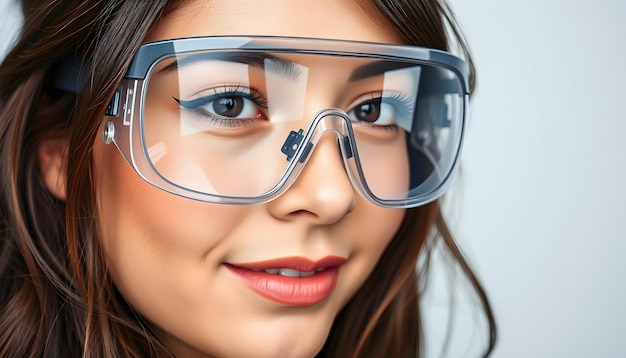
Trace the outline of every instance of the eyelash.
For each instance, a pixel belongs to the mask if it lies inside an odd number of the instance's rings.
[[[399,110],[403,113],[410,112],[413,106],[413,100],[409,98],[407,94],[400,92],[393,91],[395,92],[389,92],[389,95],[372,96],[372,99],[381,99],[381,103],[389,103],[395,106]]]
[[[393,104],[397,104],[402,107],[398,109],[402,110],[402,113],[410,112],[413,107],[413,104],[414,100],[408,97],[408,95],[404,93],[398,92],[392,92],[390,96],[384,97],[387,99],[391,100],[392,105]]]
[[[209,125],[214,126],[232,128],[240,128],[251,124],[258,119],[254,118],[227,118],[201,110],[200,108],[221,98],[228,97],[240,97],[248,100],[263,109],[267,109],[267,99],[257,90],[239,85],[225,85],[227,86],[217,87],[210,89],[215,93],[187,101],[172,97],[180,106],[183,110],[187,111],[201,119],[208,122]]]

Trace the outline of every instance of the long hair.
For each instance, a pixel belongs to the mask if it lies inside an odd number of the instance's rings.
[[[99,120],[141,41],[158,20],[180,2],[142,0],[40,1],[22,0],[26,20],[19,39],[0,66],[0,217],[0,357],[153,357],[167,355],[167,350],[154,335],[149,324],[125,302],[108,275],[100,247],[91,148],[100,126]],[[495,321],[485,293],[454,242],[435,203],[408,210],[402,225],[364,285],[340,313],[319,356],[328,357],[369,356],[416,357],[423,347],[419,303],[425,271],[415,271],[419,257],[428,257],[433,240],[441,240],[463,270],[481,301],[490,332],[485,355],[492,350],[495,343]],[[468,59],[469,54],[451,13],[445,4],[437,0],[376,0],[375,5],[408,43],[446,50],[449,44],[445,26],[452,26],[452,36],[460,41]],[[68,141],[66,202],[55,198],[46,188],[37,165],[37,148],[46,139],[64,139]],[[89,59],[91,63],[81,94],[75,95],[53,89],[50,83],[56,64],[66,57],[76,55]],[[440,235],[430,235],[434,227]]]

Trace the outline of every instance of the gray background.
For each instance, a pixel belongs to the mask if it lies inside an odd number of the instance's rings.
[[[626,208],[626,117],[625,28],[626,2],[619,0],[582,1],[578,0],[451,0],[474,51],[479,73],[479,85],[472,108],[467,140],[464,150],[461,186],[451,199],[461,205],[456,233],[489,290],[500,324],[500,340],[495,357],[624,357],[626,345],[626,283],[624,278],[626,241],[624,231]]]
[[[464,150],[462,172],[456,187],[447,199],[449,215],[457,237],[487,288],[496,311],[500,332],[495,357],[622,357],[625,347],[626,296],[624,252],[626,245],[623,232],[626,209],[626,190],[624,184],[626,173],[626,110],[624,30],[626,3],[620,0],[572,1],[558,0],[451,0],[472,47],[479,73],[478,88],[471,107],[469,128]],[[454,323],[454,344],[445,352],[439,348],[444,339],[450,299],[444,280],[435,280],[435,289],[425,301],[429,357],[454,357],[475,356],[482,335],[466,328],[481,324],[473,298],[460,295],[453,296],[458,317]],[[20,21],[7,0],[0,0],[0,56],[9,44]],[[438,265],[433,272],[436,277],[445,275]]]

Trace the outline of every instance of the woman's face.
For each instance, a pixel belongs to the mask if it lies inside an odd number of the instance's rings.
[[[297,357],[313,356],[323,345],[335,317],[365,280],[400,225],[405,211],[397,209],[384,209],[370,204],[355,192],[342,165],[336,141],[321,141],[295,183],[280,197],[263,205],[235,206],[205,203],[182,198],[157,189],[142,180],[125,161],[113,145],[105,145],[99,138],[95,143],[94,153],[98,176],[98,194],[103,247],[113,280],[127,301],[154,325],[168,347],[176,356]],[[165,16],[145,40],[149,41],[185,37],[219,35],[274,35],[400,43],[402,39],[379,17],[373,18],[352,0],[299,1],[287,0],[213,0],[209,1],[191,1]],[[307,91],[307,100],[315,103],[321,109],[327,106],[329,90]],[[292,275],[295,269],[314,272],[298,277],[288,277],[263,271],[277,267],[288,268],[281,274]]]

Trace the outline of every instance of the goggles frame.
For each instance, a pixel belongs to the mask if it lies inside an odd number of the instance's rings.
[[[318,125],[329,116],[345,122],[347,130],[333,130],[339,137],[339,145],[348,176],[356,191],[372,204],[388,208],[406,208],[419,206],[436,200],[449,189],[458,166],[463,139],[469,95],[468,66],[463,60],[447,52],[414,46],[338,40],[269,36],[213,36],[176,39],[147,43],[140,46],[106,111],[103,132],[103,141],[108,144],[113,142],[126,160],[143,180],[158,188],[179,196],[206,202],[239,205],[259,204],[269,202],[285,192],[298,176],[308,159],[312,137]],[[431,190],[420,196],[389,200],[376,197],[367,187],[360,163],[350,120],[344,111],[334,108],[322,109],[314,118],[305,133],[299,132],[301,139],[291,155],[294,160],[287,158],[290,162],[280,180],[273,188],[261,195],[252,197],[225,196],[197,191],[176,185],[160,175],[150,162],[144,143],[142,124],[145,104],[143,100],[146,80],[152,68],[164,58],[197,51],[233,51],[262,52],[352,57],[413,63],[437,66],[452,71],[458,78],[448,79],[462,88],[462,110],[457,149],[448,171]],[[67,76],[63,76],[57,88],[67,88]],[[356,155],[355,164],[349,164],[347,158]]]

